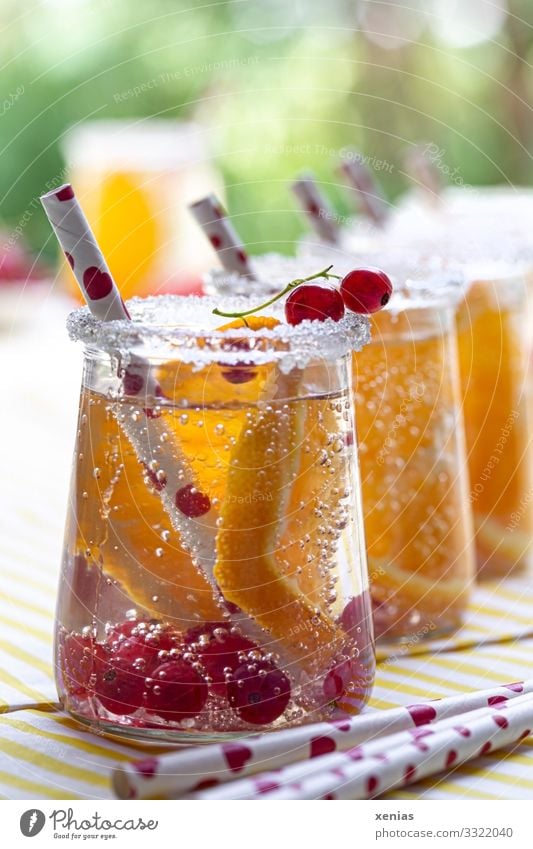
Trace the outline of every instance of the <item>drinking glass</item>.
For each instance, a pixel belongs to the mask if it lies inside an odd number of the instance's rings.
[[[114,279],[119,282],[123,297],[173,292],[185,294],[199,290],[201,276],[212,261],[211,250],[188,212],[187,205],[208,191],[222,192],[221,180],[211,164],[204,128],[194,123],[160,119],[146,119],[135,121],[88,121],[70,130],[63,141],[69,181],[73,183],[99,245],[107,260]],[[80,301],[80,294],[69,268],[65,265],[65,284],[71,294]]]
[[[412,258],[403,252],[390,257],[396,289],[388,308],[371,317],[372,341],[353,357],[356,420],[358,425],[364,520],[376,639],[383,641],[416,641],[451,632],[463,623],[474,574],[472,514],[468,498],[468,482],[461,403],[456,331],[454,313],[464,290],[459,272],[428,272],[425,279],[417,266],[411,267]],[[345,273],[352,267],[378,264],[378,254],[360,254],[356,261],[340,249],[316,246],[316,251],[305,248],[297,259],[273,255],[254,258],[255,281],[252,285],[266,295],[281,289],[299,270],[302,276],[334,262],[333,272]],[[251,284],[217,269],[206,276],[206,284],[210,291],[228,292]]]
[[[533,534],[533,477],[531,445],[531,429],[528,308],[528,270],[520,264],[511,265],[493,262],[480,267],[467,266],[468,286],[457,313],[460,370],[470,478],[470,498],[473,509],[478,570],[482,578],[502,577],[525,570],[530,563]]]
[[[201,742],[359,712],[369,696],[375,669],[350,379],[351,354],[368,340],[368,322],[357,315],[308,327],[288,327],[279,308],[270,309],[268,318],[228,321],[212,315],[215,304],[235,312],[251,307],[248,299],[164,297],[129,302],[132,321],[100,323],[84,307],[69,317],[70,336],[85,345],[83,382],[57,612],[56,647],[57,682],[62,704],[74,716],[93,727],[133,736]]]
[[[474,558],[460,390],[454,306],[447,297],[440,301],[433,293],[401,295],[398,291],[391,300],[391,308],[372,315],[372,341],[354,361],[355,402],[359,433],[364,515],[376,639],[414,642],[452,632],[463,623],[474,576]]]
[[[402,280],[409,276],[420,284],[425,276],[460,274],[465,282],[456,313],[460,376],[470,483],[469,497],[473,512],[477,567],[479,578],[503,577],[525,571],[531,564],[533,529],[533,464],[531,430],[533,395],[531,375],[532,347],[532,323],[533,243],[521,219],[528,220],[526,212],[532,208],[533,194],[524,190],[518,193],[472,187],[471,192],[450,191],[444,194],[441,205],[430,210],[420,201],[407,202],[381,236],[375,236],[373,246],[357,251],[347,238],[335,257],[329,245],[304,246],[302,253],[319,264],[334,256],[336,266],[342,270],[359,265],[382,265]]]

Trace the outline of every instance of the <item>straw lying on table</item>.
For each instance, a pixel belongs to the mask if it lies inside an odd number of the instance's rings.
[[[385,737],[378,741],[319,759],[314,763],[303,764],[217,788],[192,796],[200,800],[231,799],[301,800],[318,799],[365,799],[372,798],[399,786],[403,786],[461,764],[473,758],[518,742],[530,735],[533,724],[533,695],[527,694],[504,705],[482,708],[436,723]]]
[[[333,245],[337,244],[340,239],[340,229],[335,214],[327,200],[319,190],[314,179],[311,174],[305,174],[291,185],[291,189],[301,206],[311,226],[321,240]]]
[[[143,798],[184,795],[212,783],[220,783],[297,763],[320,768],[328,755],[354,749],[362,744],[375,745],[376,741],[386,750],[391,736],[406,731],[420,735],[422,730],[437,723],[461,716],[461,720],[471,712],[480,709],[495,709],[524,696],[533,700],[533,679],[526,681],[500,685],[483,690],[419,704],[321,723],[251,737],[243,740],[190,749],[137,762],[115,769],[112,778],[115,793],[121,798]],[[227,784],[229,798],[234,798],[235,784]],[[271,775],[264,780],[271,784],[273,779]]]
[[[149,407],[162,392],[151,374],[147,362],[138,357],[131,357],[124,375],[124,389],[126,395],[135,397],[138,402],[143,395],[145,416],[133,417],[116,412],[119,423],[133,447],[139,461],[158,484],[153,488],[159,495],[172,524],[184,543],[189,546],[206,575],[215,587],[212,571],[214,563],[214,539],[216,532],[216,513],[212,508],[198,520],[192,519],[180,511],[176,503],[176,493],[186,487],[195,485],[191,470],[175,441],[167,439],[168,427],[157,411]],[[101,321],[130,320],[130,316],[71,186],[66,184],[42,196],[41,201],[56,236],[71,267],[92,314]]]
[[[232,224],[228,218],[220,202],[213,193],[188,206],[190,211],[215,250],[224,269],[229,272],[237,274],[242,277],[254,278],[254,274],[249,257]]]

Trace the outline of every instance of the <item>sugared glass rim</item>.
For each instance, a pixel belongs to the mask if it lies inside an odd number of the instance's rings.
[[[277,326],[256,331],[242,327],[224,330],[218,328],[233,321],[231,317],[222,317],[211,313],[215,306],[229,312],[240,312],[257,305],[257,298],[209,296],[156,295],[145,298],[134,297],[126,303],[132,320],[119,320],[104,322],[94,317],[88,307],[78,308],[67,317],[67,329],[71,340],[82,342],[87,348],[113,354],[133,351],[146,355],[176,357],[185,362],[195,364],[200,368],[207,363],[216,362],[227,364],[277,362],[284,371],[297,366],[301,368],[316,360],[335,360],[350,352],[359,350],[370,340],[369,317],[348,312],[340,321],[305,321],[293,327],[284,321],[283,304],[276,303],[258,315],[269,316],[280,320]]]
[[[379,268],[391,277],[394,289],[392,297],[384,309],[391,312],[400,312],[405,310],[455,308],[463,296],[466,288],[465,276],[456,263],[445,269],[439,261],[429,258],[422,267],[422,273],[418,274],[419,270],[414,251],[406,251],[400,255],[398,251],[394,254],[394,261],[389,268],[387,263],[379,263],[380,252],[361,252],[359,256],[342,250],[340,246],[332,247],[323,245],[316,253],[302,253],[295,257],[272,253],[254,257],[253,268],[258,277],[254,282],[220,268],[211,269],[204,276],[204,282],[209,290],[209,294],[223,296],[232,292],[240,294],[248,289],[256,298],[263,299],[276,292],[291,279],[305,276],[327,266],[327,260],[331,259],[332,271],[343,276],[350,268],[365,267]],[[339,267],[339,255],[345,263]]]

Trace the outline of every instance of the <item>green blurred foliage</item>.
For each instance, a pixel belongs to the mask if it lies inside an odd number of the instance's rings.
[[[35,200],[64,169],[60,148],[61,136],[68,127],[89,118],[193,117],[209,126],[215,160],[226,181],[229,205],[242,235],[254,252],[273,247],[289,250],[304,226],[287,189],[291,180],[300,170],[313,169],[341,214],[347,212],[351,202],[335,170],[340,150],[353,145],[390,167],[375,173],[391,201],[410,184],[401,164],[406,147],[422,138],[440,146],[443,160],[464,182],[530,182],[531,110],[533,40],[531,0],[513,0],[504,28],[489,41],[461,49],[438,41],[427,26],[400,49],[385,49],[361,31],[358,0],[291,0],[238,0],[198,3],[182,0],[151,0],[147,4],[125,0],[34,0],[23,7],[13,0],[0,0],[0,26],[3,32],[2,80],[0,197],[2,218],[9,229],[26,217],[25,235],[38,250],[49,238],[49,228]],[[118,96],[155,78],[161,82],[138,96]]]

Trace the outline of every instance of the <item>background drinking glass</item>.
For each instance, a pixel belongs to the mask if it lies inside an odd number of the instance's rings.
[[[459,376],[453,299],[433,295],[403,296],[396,292],[388,308],[372,316],[372,341],[354,361],[354,384],[359,437],[366,539],[376,637],[386,640],[432,637],[455,630],[463,621],[474,576],[474,560],[463,425],[460,404]]]
[[[211,262],[213,252],[198,232],[187,211],[187,204],[206,192],[220,190],[220,181],[209,155],[205,129],[192,123],[158,119],[145,119],[136,121],[97,121],[85,123],[69,131],[65,137],[64,148],[69,177],[84,208],[92,228],[124,297],[153,293],[198,291],[201,274]],[[66,263],[64,276],[69,289],[79,300],[79,292]]]

